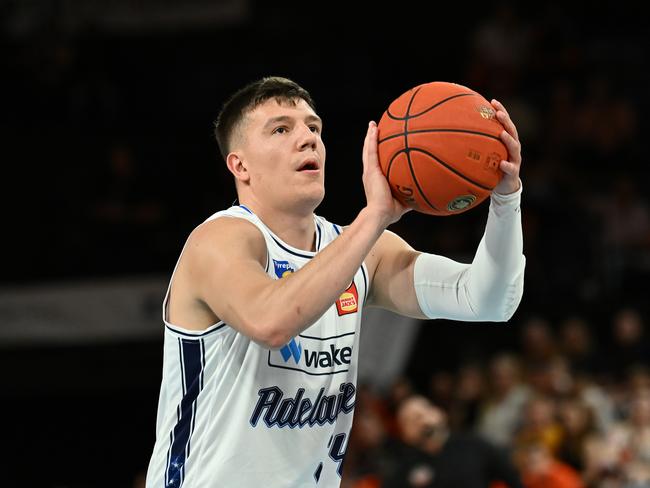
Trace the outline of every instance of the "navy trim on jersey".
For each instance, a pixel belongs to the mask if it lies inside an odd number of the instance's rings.
[[[321,230],[319,225],[317,221],[316,223],[317,235],[316,250],[317,252],[320,250],[321,238]]]
[[[335,224],[332,224],[336,233],[338,234],[336,235],[340,235],[341,233]]]
[[[288,248],[284,245],[269,231],[269,234],[276,243],[280,247],[287,252],[294,255],[305,258],[310,259],[314,257],[309,255],[299,253]],[[318,251],[320,247],[321,237],[321,232],[320,227],[316,221],[317,234],[317,238],[316,251]],[[252,215],[256,215],[252,211],[243,205],[238,205]],[[267,272],[268,270],[268,260],[267,262]]]
[[[195,341],[179,338],[179,350],[181,366],[183,391],[183,397],[178,408],[180,415],[172,431],[172,436],[168,454],[168,461],[165,475],[166,487],[180,488],[184,480],[186,461],[190,454],[190,442],[195,423],[198,396],[203,387],[203,380],[205,364],[205,353],[203,340]]]
[[[272,239],[276,242],[277,245],[287,252],[294,255],[308,259],[312,259],[314,256],[307,255],[305,254],[301,254],[290,249],[286,247],[272,235],[271,234]]]
[[[209,331],[204,332],[195,334],[192,334],[175,329],[166,324],[165,325],[166,328],[173,332],[181,335],[185,337],[199,339],[219,330],[228,325],[224,322],[223,324]]]
[[[365,288],[364,299],[364,306],[366,305],[368,293],[368,280],[364,268],[363,263],[361,267],[360,267],[364,281]]]
[[[343,337],[356,334],[356,330],[352,332],[346,333],[335,336],[327,337],[318,337],[299,334],[299,337],[307,338],[308,339],[325,340],[329,340]]]

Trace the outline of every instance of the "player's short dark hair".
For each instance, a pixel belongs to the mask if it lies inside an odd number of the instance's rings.
[[[290,79],[272,76],[260,79],[249,84],[235,92],[224,104],[214,124],[214,133],[224,160],[230,151],[230,146],[234,130],[238,126],[245,114],[273,97],[279,103],[285,103],[296,104],[299,99],[303,100],[315,111],[315,105],[310,95],[306,90]]]

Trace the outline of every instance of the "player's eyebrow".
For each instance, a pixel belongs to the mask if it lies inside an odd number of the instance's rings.
[[[264,126],[264,130],[275,124],[279,122],[283,122],[288,123],[292,122],[294,119],[293,117],[285,115],[273,117],[266,122]],[[316,122],[322,126],[322,119],[316,115],[312,114],[308,114],[303,120],[307,123]]]

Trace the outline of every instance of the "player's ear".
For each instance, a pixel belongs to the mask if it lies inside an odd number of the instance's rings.
[[[250,178],[247,165],[241,155],[237,152],[232,152],[227,155],[226,163],[229,170],[234,176],[238,180],[242,182],[248,182]]]

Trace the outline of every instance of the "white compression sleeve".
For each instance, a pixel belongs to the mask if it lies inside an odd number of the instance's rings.
[[[479,245],[472,264],[462,264],[442,256],[424,253],[417,258],[414,269],[414,285],[419,305],[424,315],[430,318],[441,318],[466,321],[507,321],[514,313],[522,298],[525,261],[523,253],[523,242],[520,206],[522,187],[517,192],[507,195],[492,193],[485,233]]]

